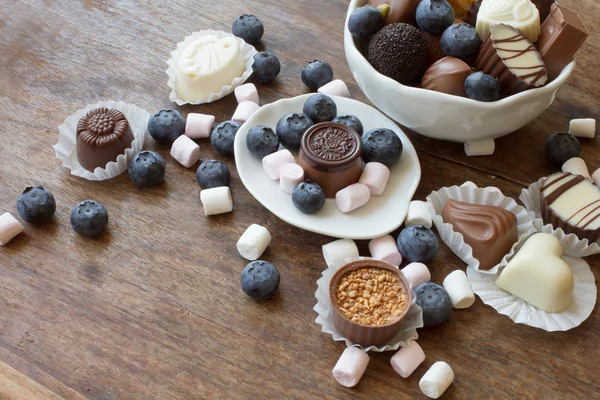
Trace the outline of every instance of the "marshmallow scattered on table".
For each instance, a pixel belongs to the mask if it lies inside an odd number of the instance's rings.
[[[259,95],[257,89],[255,85],[251,83],[248,83],[243,85],[239,86],[235,89],[235,96],[238,104],[245,101],[249,101],[259,105]]]
[[[425,359],[425,355],[419,344],[414,340],[412,340],[409,345],[403,347],[391,358],[390,362],[393,369],[403,378],[409,377]]]
[[[13,239],[15,237],[24,231],[24,228],[21,223],[8,212],[0,215],[0,246],[3,246]]]
[[[233,204],[229,187],[224,186],[201,190],[200,194],[200,198],[204,208],[205,214],[207,216],[231,212],[233,209]]]
[[[246,122],[260,107],[259,105],[251,101],[244,101],[239,103],[233,115],[232,120],[242,123]]]
[[[189,113],[186,119],[185,134],[188,137],[194,139],[206,138],[210,137],[211,132],[215,121],[215,117],[211,115],[207,115],[198,113]]]
[[[268,246],[271,240],[271,236],[268,230],[264,227],[256,224],[251,224],[246,230],[237,242],[237,249],[241,256],[248,260],[253,261],[259,258]]]
[[[562,172],[569,173],[582,176],[586,178],[591,180],[591,178],[587,166],[585,162],[582,158],[578,157],[573,157],[565,162],[562,166]]]
[[[593,181],[595,185],[600,187],[600,169],[599,167],[591,176]]]
[[[270,179],[275,180],[280,180],[280,172],[281,168],[284,164],[295,163],[294,157],[290,151],[285,149],[269,154],[262,159],[262,163],[264,171],[268,175]]]
[[[402,263],[402,256],[399,251],[395,239],[390,235],[386,235],[374,239],[369,242],[369,248],[372,258],[385,261],[393,265],[398,266]]]
[[[279,172],[280,188],[285,192],[291,194],[294,188],[300,183],[304,181],[305,177],[304,171],[302,167],[295,163],[287,163],[282,165]]]
[[[428,202],[420,201],[411,201],[408,210],[407,215],[404,222],[406,226],[423,226],[427,228],[432,228],[432,218],[431,207]]]
[[[591,118],[585,119],[574,119],[570,121],[569,132],[571,135],[578,137],[590,138],[594,138],[596,131],[596,120]]]
[[[431,276],[430,272],[428,268],[425,264],[416,262],[412,262],[403,268],[401,271],[413,289],[425,282],[431,281]]]
[[[367,203],[371,196],[370,189],[366,185],[359,183],[355,183],[337,192],[335,198],[338,209],[345,213],[353,211],[361,207]]]
[[[350,97],[350,93],[348,88],[344,81],[337,79],[339,80],[334,80],[326,84],[318,89],[318,93],[322,93],[322,94],[339,96],[344,97]]]
[[[333,369],[333,375],[337,381],[337,382],[346,387],[353,387],[358,384],[368,365],[369,359],[367,352],[357,347],[347,347],[344,351]]]
[[[387,166],[381,163],[375,162],[366,163],[363,171],[359,179],[359,183],[366,185],[369,189],[372,196],[381,195],[384,191],[386,186],[390,175],[390,171]]]
[[[467,181],[463,183],[460,187],[465,187],[478,188],[478,186],[474,183],[471,181]]]
[[[355,242],[350,239],[340,239],[322,246],[322,250],[325,261],[330,268],[332,264],[342,261],[348,258],[355,258],[359,256],[359,252]]]
[[[463,309],[468,308],[474,304],[475,300],[475,295],[464,271],[460,270],[456,270],[447,275],[443,282],[443,285],[451,300],[453,308],[458,309]]]
[[[189,168],[195,164],[199,160],[200,150],[199,146],[191,139],[187,136],[181,135],[174,141],[170,153],[172,157],[185,167]]]
[[[467,156],[479,156],[492,155],[495,150],[495,143],[494,139],[486,139],[488,140],[466,142],[464,145],[464,149]]]
[[[454,380],[454,374],[452,368],[445,362],[439,361],[434,363],[421,379],[419,385],[423,393],[428,397],[433,399],[437,399],[444,393]]]

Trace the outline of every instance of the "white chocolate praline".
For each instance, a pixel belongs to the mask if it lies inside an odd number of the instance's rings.
[[[340,239],[322,246],[322,250],[323,254],[326,264],[330,267],[335,263],[339,263],[348,258],[355,258],[359,256],[359,252],[355,242],[349,239]]]
[[[504,24],[512,26],[520,31],[532,43],[536,42],[541,32],[541,27],[539,11],[535,5],[529,0],[485,0],[480,7],[477,16],[476,28],[479,34],[481,40],[485,40],[491,29],[495,25],[500,24]]]
[[[218,187],[202,190],[200,193],[200,197],[206,216],[221,214],[231,212],[233,209],[233,203],[229,187],[224,186],[222,187]]]
[[[428,397],[434,399],[440,398],[452,383],[454,379],[454,374],[452,368],[445,362],[439,361],[434,363],[421,379],[419,383],[419,386],[423,393]]]
[[[262,254],[271,242],[271,236],[268,230],[263,226],[256,224],[251,224],[246,230],[237,242],[237,249],[241,256],[248,260],[253,261],[259,259]]]
[[[429,202],[419,201],[415,200],[410,202],[408,210],[407,215],[404,222],[405,226],[423,226],[427,228],[432,228],[432,217],[431,206]]]
[[[589,171],[585,162],[582,158],[578,157],[572,157],[563,164],[561,168],[562,172],[569,173],[582,176],[586,178],[591,180],[591,175],[590,177]]]
[[[240,39],[231,37],[219,38],[213,35],[208,35],[197,39],[184,49],[178,62],[176,89],[178,96],[185,101],[194,102],[207,100],[212,93],[220,93],[223,87],[231,85],[236,77],[241,77],[245,69],[244,61],[240,49]]]
[[[492,155],[495,150],[495,139],[487,139],[480,141],[472,141],[464,143],[464,149],[467,156],[479,156]]]
[[[571,305],[574,281],[570,267],[562,260],[563,252],[560,241],[550,233],[538,233],[531,236],[503,270],[495,283],[499,288],[516,296],[544,312],[555,313],[563,311]]]
[[[364,373],[369,363],[369,356],[365,351],[357,347],[347,347],[344,351],[333,369],[333,375],[337,381],[337,382],[346,387],[353,387],[357,385]]]
[[[304,181],[305,177],[304,171],[302,167],[295,163],[288,163],[282,165],[279,172],[280,178],[280,188],[285,192],[291,194],[294,188],[300,183]]]
[[[414,340],[412,340],[409,345],[403,347],[391,358],[390,362],[393,369],[403,378],[408,378],[425,359],[425,355],[419,344]]]
[[[464,271],[460,270],[456,270],[447,275],[443,282],[443,285],[447,292],[455,309],[463,309],[468,308],[474,304],[475,300],[475,295]]]
[[[24,231],[24,228],[21,223],[8,212],[0,215],[0,246],[3,246],[13,239],[15,237]]]
[[[592,118],[588,118],[584,119],[574,119],[570,121],[570,126],[569,133],[577,137],[594,138],[596,131],[596,120]]]

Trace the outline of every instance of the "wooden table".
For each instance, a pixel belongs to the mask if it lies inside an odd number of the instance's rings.
[[[106,182],[90,182],[72,176],[56,161],[52,147],[57,139],[57,126],[76,110],[103,99],[125,100],[151,111],[172,107],[166,82],[166,61],[175,44],[192,31],[210,28],[228,31],[233,20],[243,12],[261,16],[267,29],[261,46],[277,53],[284,67],[275,84],[259,86],[262,104],[307,92],[299,77],[303,64],[318,57],[332,64],[336,77],[349,83],[353,97],[367,102],[353,80],[343,53],[342,28],[348,2],[343,0],[311,1],[280,0],[226,1],[7,0],[0,2],[0,211],[16,214],[15,201],[25,186],[41,183],[54,193],[58,204],[55,224],[40,228],[28,225],[25,233],[0,250],[0,359],[63,398],[124,399],[175,399],[210,398],[261,399],[424,398],[417,385],[420,378],[437,359],[450,362],[457,376],[445,399],[600,399],[597,363],[600,353],[600,313],[597,309],[579,328],[563,333],[550,333],[514,323],[479,301],[470,309],[455,312],[451,321],[435,329],[420,330],[420,343],[428,358],[408,380],[398,377],[389,364],[391,353],[373,354],[366,374],[354,390],[337,385],[330,372],[345,346],[332,341],[314,322],[315,283],[324,267],[320,247],[332,239],[289,226],[265,210],[242,186],[233,161],[217,155],[206,140],[201,143],[201,157],[224,159],[232,169],[234,213],[204,218],[193,169],[182,168],[168,154],[170,150],[148,139],[145,148],[159,151],[167,161],[166,184],[150,190],[137,189],[126,174]],[[494,185],[516,198],[524,186],[556,170],[545,160],[544,143],[548,134],[567,130],[571,118],[590,117],[600,119],[600,91],[597,80],[600,45],[600,3],[589,0],[563,0],[564,5],[577,10],[592,35],[579,53],[577,69],[547,112],[527,127],[498,141],[494,156],[475,158],[465,157],[462,145],[410,135],[419,153],[423,177],[415,198],[422,199],[434,189],[470,180],[481,186]],[[268,302],[254,302],[239,287],[239,274],[247,262],[236,253],[235,242],[248,225],[259,222],[267,227],[275,238],[263,258],[276,264],[282,275],[280,294]],[[68,226],[71,207],[90,197],[104,204],[110,212],[110,232],[96,241],[80,237]],[[444,246],[430,266],[435,283],[464,264]],[[180,108],[184,115],[191,111],[215,114],[218,121],[229,119],[236,105],[233,95],[211,105]],[[592,172],[600,166],[599,139],[582,140],[583,156]],[[588,258],[593,269],[600,267],[599,257]],[[358,243],[363,255],[368,255],[366,242]]]

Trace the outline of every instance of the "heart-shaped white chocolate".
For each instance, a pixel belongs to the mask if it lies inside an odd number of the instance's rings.
[[[531,236],[503,270],[497,280],[496,285],[500,288],[520,298],[541,310],[551,313],[561,312],[568,308],[572,302],[573,284],[573,275],[569,267],[562,259],[563,251],[559,240],[551,234],[545,233],[538,233]]]

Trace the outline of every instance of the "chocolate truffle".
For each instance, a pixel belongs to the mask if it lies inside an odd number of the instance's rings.
[[[441,59],[428,68],[422,79],[422,88],[426,89],[458,96],[466,97],[465,84],[465,80],[471,73],[471,68],[463,61],[457,58],[447,56]]]
[[[397,81],[402,84],[408,85],[417,84],[428,66],[428,46],[427,41],[421,31],[411,25],[403,23],[399,23],[386,26],[373,36],[368,48],[368,60],[377,71]]]
[[[416,9],[420,1],[421,0],[369,0],[368,4],[377,7],[384,4],[390,4],[390,11],[385,21],[386,24],[399,23],[408,23],[412,25],[416,25],[415,17],[416,13]]]
[[[82,167],[89,171],[93,172],[96,167],[104,168],[110,161],[116,161],[118,155],[123,154],[127,148],[131,147],[131,144],[134,139],[134,135],[124,114],[118,110],[105,108],[91,109],[86,115],[79,120],[77,127],[77,136],[76,143],[78,160]]]

